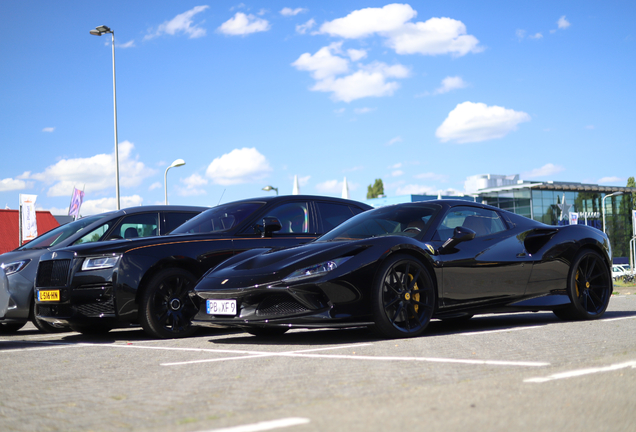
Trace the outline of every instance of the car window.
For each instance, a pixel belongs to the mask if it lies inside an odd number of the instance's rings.
[[[226,231],[235,227],[265,204],[261,202],[244,202],[242,203],[224,204],[203,212],[189,220],[172,231],[171,234],[202,233],[208,233]]]
[[[435,206],[411,205],[413,206],[403,205],[399,206],[388,206],[364,212],[344,222],[317,240],[322,241],[358,239],[389,235],[398,235],[414,237],[424,233],[430,228],[431,222],[439,207]]]
[[[105,223],[86,234],[79,239],[74,242],[75,245],[80,244],[94,242],[99,241],[109,229],[112,225],[109,223]]]
[[[128,239],[142,237],[154,236],[157,235],[158,221],[158,213],[154,212],[152,213],[148,213],[128,215],[121,219],[119,223],[115,227],[108,239],[117,239],[121,238]]]
[[[440,225],[434,237],[435,240],[445,240],[451,237],[455,228],[459,226],[465,227],[475,231],[476,237],[480,237],[492,234],[506,230],[506,227],[497,212],[491,210],[478,208],[458,206],[450,209]]]
[[[291,203],[287,203],[272,209],[267,212],[266,216],[277,218],[281,224],[281,230],[277,231],[277,233],[291,233],[296,234],[309,232],[309,217],[308,204],[305,202],[295,202]]]
[[[330,231],[334,228],[350,218],[355,214],[350,206],[336,203],[316,202],[323,227],[324,232]]]
[[[164,214],[165,226],[166,232],[162,234],[169,233],[187,221],[191,219],[199,213],[185,212],[166,212]]]
[[[57,245],[71,236],[81,231],[91,224],[103,218],[103,215],[98,215],[96,216],[86,217],[60,226],[41,235],[32,240],[19,248],[17,250],[25,250],[50,247]]]

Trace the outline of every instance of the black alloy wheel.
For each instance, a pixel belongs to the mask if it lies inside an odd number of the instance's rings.
[[[571,301],[570,305],[554,310],[556,316],[565,320],[590,320],[600,318],[604,313],[609,303],[612,290],[611,274],[604,260],[599,253],[592,250],[582,250],[573,261],[568,278],[568,294]]]
[[[192,325],[192,320],[198,309],[188,294],[194,287],[196,279],[190,272],[177,268],[168,268],[156,274],[147,286],[143,294],[140,306],[140,322],[144,330],[151,336],[164,339],[188,337],[195,333],[197,328]]]
[[[412,257],[404,255],[394,255],[383,264],[374,283],[373,300],[373,312],[376,332],[385,337],[394,338],[416,337],[422,334],[428,325],[435,309],[436,296],[434,284],[427,270],[419,261]]]

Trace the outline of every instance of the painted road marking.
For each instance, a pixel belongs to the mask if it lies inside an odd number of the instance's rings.
[[[246,425],[217,429],[210,430],[205,432],[255,432],[264,431],[281,428],[306,424],[310,423],[310,420],[306,418],[286,418],[277,420],[267,421]]]
[[[541,383],[550,381],[575,377],[598,373],[608,372],[626,368],[636,369],[636,361],[630,361],[624,363],[616,364],[605,367],[581,369],[577,370],[559,373],[545,377],[541,377],[525,379],[524,382],[533,383]]]

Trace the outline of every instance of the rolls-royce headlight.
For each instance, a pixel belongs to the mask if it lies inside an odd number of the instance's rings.
[[[94,270],[98,270],[111,268],[115,266],[120,258],[120,255],[110,256],[86,257],[84,261],[81,270],[83,271]]]
[[[293,272],[282,280],[286,282],[290,282],[313,277],[320,276],[335,269],[351,258],[351,256],[346,257],[342,257],[327,261],[311,266],[300,269]]]
[[[11,274],[16,273],[22,270],[31,260],[27,259],[28,260],[24,260],[15,262],[7,263],[3,263],[1,266],[5,272],[5,273],[8,277]]]

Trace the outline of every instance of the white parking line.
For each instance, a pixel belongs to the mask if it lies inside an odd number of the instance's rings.
[[[311,420],[304,418],[288,418],[269,421],[265,421],[253,424],[211,430],[205,432],[255,432],[264,431],[286,427],[295,426],[309,423]]]
[[[592,374],[613,371],[630,367],[635,370],[636,366],[636,361],[630,361],[624,363],[616,364],[605,367],[582,369],[571,371],[554,374],[546,377],[541,377],[525,379],[524,382],[533,383],[541,383],[556,380]]]
[[[526,327],[515,327],[503,329],[495,330],[481,331],[473,332],[459,333],[459,335],[466,336],[471,336],[485,334],[497,333],[517,331],[532,329],[541,328],[545,326],[528,326]]]

